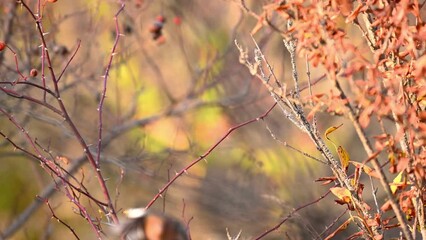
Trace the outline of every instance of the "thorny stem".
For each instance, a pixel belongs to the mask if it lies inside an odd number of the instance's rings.
[[[298,75],[296,65],[295,54],[296,44],[294,39],[284,41],[285,46],[290,53],[292,64],[292,72],[293,80],[295,83],[295,90],[299,91],[293,94],[297,101],[290,101],[288,98],[286,93],[280,88],[278,91],[265,80],[268,79],[263,72],[260,73],[262,81],[281,108],[284,112],[286,117],[310,137],[317,149],[326,160],[331,169],[341,185],[351,191],[354,206],[361,210],[364,215],[368,217],[368,212],[358,199],[354,188],[350,183],[346,174],[335,159],[332,153],[312,126],[308,121],[305,116],[302,105],[299,103],[300,99],[300,89],[298,86]],[[261,65],[258,59],[263,59],[265,63],[269,66],[269,63],[264,59],[266,59],[259,47],[256,44],[255,54],[255,60],[257,65]],[[240,51],[240,61],[245,62],[248,67],[253,66],[245,56],[245,53],[240,45],[236,42],[237,47]],[[291,111],[291,113],[287,111],[283,105],[284,102]],[[268,67],[269,71],[273,71],[271,67]],[[364,232],[368,232],[369,229],[364,229]]]
[[[52,218],[56,219],[59,222],[67,228],[69,229],[76,239],[80,239],[73,228],[68,224],[57,216],[54,211],[48,200],[49,199],[42,199],[41,197],[37,196],[37,197],[45,203],[48,207],[52,215]]]
[[[104,138],[103,144],[106,146],[119,136],[136,127],[140,127],[145,126],[167,116],[173,116],[181,114],[185,111],[189,109],[194,109],[203,106],[208,105],[208,103],[203,103],[206,105],[200,103],[196,104],[190,104],[185,108],[177,106],[174,106],[174,108],[145,118],[139,119],[135,119],[125,124],[120,125],[113,128]],[[15,219],[7,228],[3,230],[1,237],[7,238],[13,235],[33,214],[41,205],[41,201],[33,201],[25,210],[18,215]],[[83,155],[72,161],[72,165],[67,169],[67,173],[71,174],[75,173],[83,164],[87,163],[85,155]],[[51,183],[39,194],[42,198],[46,199],[51,197],[52,195],[56,193],[56,183]],[[69,177],[64,175],[65,179]],[[18,146],[14,145],[15,146],[19,149]]]
[[[317,199],[313,201],[300,206],[291,211],[290,213],[277,224],[273,227],[269,229],[254,239],[257,240],[258,240],[264,237],[274,231],[278,230],[281,226],[282,225],[294,215],[294,214],[303,209],[319,202],[329,194],[332,192],[329,189],[328,191]]]
[[[81,44],[81,40],[78,40],[77,46],[74,52],[70,58],[67,62],[65,66],[62,70],[62,71],[58,77],[57,80],[57,82],[59,82],[65,72],[72,61],[76,55],[79,49]]]
[[[154,197],[146,206],[147,209],[151,207],[155,202],[158,198],[162,197],[162,194],[180,177],[195,165],[199,162],[204,159],[217,147],[233,132],[238,129],[245,126],[257,121],[261,120],[267,116],[277,104],[278,103],[274,103],[267,111],[258,117],[239,124],[229,129],[226,134],[225,134],[214,144],[202,155],[196,159],[192,161],[192,162],[177,173],[176,174],[173,178],[164,185]]]
[[[382,186],[390,202],[392,208],[400,224],[403,231],[404,235],[408,240],[412,240],[411,234],[408,229],[407,222],[403,215],[402,211],[399,206],[394,197],[390,188],[388,179],[386,178],[385,174],[378,161],[377,158],[372,158],[371,161],[373,166],[375,170],[379,175],[379,179]],[[361,142],[368,156],[369,157],[374,155],[373,149],[371,144],[369,140],[366,136],[364,129],[360,125],[358,121],[358,117],[352,107],[349,103],[349,101],[347,101],[345,105],[348,108],[349,118],[351,120]],[[336,79],[335,85],[340,94],[341,99],[347,100],[347,98],[343,90]]]
[[[272,130],[264,120],[265,126],[265,127],[268,131],[273,139],[282,145],[305,156],[306,157],[316,161],[323,164],[327,164],[328,163],[311,155],[307,153],[302,151],[302,150],[296,148],[291,145],[290,145],[285,141],[280,140],[274,133]]]
[[[59,168],[45,157],[44,157],[35,144],[35,143],[31,138],[28,132],[16,121],[14,117],[5,111],[4,109],[0,108],[0,112],[4,115],[8,117],[8,118],[23,134],[35,152],[37,154],[35,155],[19,147],[7,137],[7,136],[0,132],[0,133],[5,139],[13,144],[17,148],[40,161],[42,168],[46,167],[53,173],[58,177],[59,177],[64,184],[64,192],[66,196],[70,199],[72,203],[76,205],[83,214],[84,218],[89,222],[90,225],[94,230],[99,240],[101,238],[98,230],[85,208],[85,207],[80,204],[79,201],[70,194],[68,187],[73,185],[68,185],[69,182],[63,177],[61,172]]]
[[[99,117],[98,121],[99,125],[98,133],[98,137],[97,156],[95,162],[97,170],[98,172],[100,167],[100,159],[102,144],[103,116],[102,118],[103,110],[103,106],[106,95],[108,78],[109,78],[109,74],[112,64],[113,59],[116,54],[116,50],[121,35],[119,27],[118,17],[120,13],[124,10],[124,2],[121,2],[121,6],[120,8],[116,13],[114,17],[115,27],[115,39],[111,52],[107,66],[103,78],[104,78],[103,87],[101,98],[99,102],[98,109]]]
[[[22,5],[31,15],[36,23],[43,49],[43,52],[45,52],[45,56],[52,80],[57,101],[62,112],[64,117],[65,121],[71,129],[74,134],[82,147],[91,165],[95,171],[95,174],[104,196],[107,201],[109,209],[106,215],[111,215],[112,220],[116,224],[120,223],[119,222],[114,206],[104,179],[101,171],[89,149],[87,144],[81,135],[79,131],[72,120],[61,98],[60,93],[59,87],[56,75],[52,65],[50,56],[47,50],[47,44],[44,35],[42,24],[39,18],[35,16],[31,9],[23,1],[19,1]],[[121,12],[124,7],[124,3],[122,3],[118,13]]]

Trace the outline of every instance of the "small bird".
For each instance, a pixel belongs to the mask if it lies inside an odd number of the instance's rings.
[[[178,220],[164,214],[146,210],[145,208],[134,208],[123,211],[126,216],[127,214],[128,221],[121,226],[120,231],[120,239],[123,240],[189,240],[188,235],[186,229],[182,223]]]
[[[162,31],[166,21],[166,18],[162,15],[158,15],[160,16],[157,16],[153,24],[149,29],[149,30],[152,35],[153,40],[160,40],[161,37],[163,37],[163,35]]]

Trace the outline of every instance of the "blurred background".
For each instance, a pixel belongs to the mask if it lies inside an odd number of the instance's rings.
[[[239,63],[239,53],[233,40],[248,48],[249,57],[253,58],[254,43],[250,35],[258,20],[242,10],[241,1],[172,1],[127,0],[124,10],[118,17],[119,28],[122,33],[109,77],[103,115],[104,125],[104,144],[102,152],[102,170],[120,216],[123,209],[134,207],[144,207],[175,174],[203,154],[234,126],[262,115],[273,105],[274,101],[262,83],[244,66]],[[320,177],[331,176],[327,166],[285,146],[287,144],[315,157],[320,157],[310,139],[285,118],[277,106],[265,119],[250,124],[235,131],[202,161],[198,163],[174,183],[152,207],[174,216],[188,224],[193,239],[226,239],[227,231],[234,237],[241,231],[242,239],[251,239],[276,225],[295,208],[316,200],[327,192],[329,188],[313,181]],[[60,80],[61,95],[74,122],[88,144],[96,151],[98,128],[98,105],[101,95],[105,70],[116,35],[114,16],[120,6],[116,1],[98,0],[43,2],[43,25],[55,73],[60,73],[81,42],[77,53]],[[32,160],[1,137],[0,144],[0,232],[4,233],[24,211],[28,209],[55,179],[44,170],[37,161]],[[0,93],[0,105],[13,115],[39,145],[64,168],[71,168],[75,162],[84,157],[84,152],[63,120],[55,114],[35,104]],[[28,12],[13,1],[1,1],[0,40],[5,41],[16,53],[20,71],[28,75],[31,69],[38,69],[39,75],[26,80],[41,84],[40,37]],[[330,194],[326,198],[296,213],[276,231],[264,239],[322,239],[333,230],[328,228],[345,210],[345,206],[336,205]],[[25,222],[10,239],[74,239],[70,230],[51,218],[52,212],[43,204],[27,216]],[[278,78],[292,89],[290,58],[280,35],[269,28],[262,28],[254,36]],[[93,231],[62,192],[59,184],[48,200],[56,215],[73,228],[81,239],[96,239]],[[348,120],[318,112],[318,129],[323,133],[328,127],[344,123],[332,139],[346,148],[354,160],[365,161],[365,153],[356,150],[360,144],[353,136]],[[95,197],[102,198],[93,170],[87,163],[74,169],[75,181],[82,183]],[[0,81],[13,81],[18,78],[13,53],[4,50],[0,56]],[[0,115],[1,130],[20,146],[29,147],[25,138],[5,116]],[[93,216],[102,220],[105,239],[115,239],[106,217],[82,195],[81,200]],[[305,58],[301,55],[298,64],[304,97],[308,96]],[[14,87],[24,94],[43,99],[43,92],[25,85]],[[259,14],[267,1],[246,1],[246,7]],[[330,93],[331,87],[323,78],[314,87],[314,93]],[[311,67],[311,77],[314,81],[323,75],[322,69]],[[36,1],[26,1],[32,9],[36,9]],[[54,98],[47,96],[47,102],[55,104]],[[276,24],[284,29],[285,25],[277,20]]]

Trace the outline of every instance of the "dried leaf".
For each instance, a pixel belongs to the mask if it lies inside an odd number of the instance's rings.
[[[392,209],[391,202],[389,199],[388,201],[383,204],[380,209],[383,213],[384,212],[388,211]]]
[[[329,240],[333,238],[336,234],[346,229],[347,229],[347,228],[349,224],[349,223],[353,220],[350,218],[348,219],[333,232],[324,239],[325,240]]]
[[[361,163],[353,161],[349,161],[349,163],[353,164],[356,168],[360,168],[361,169],[368,175],[375,178],[380,179],[380,175],[374,170],[363,163]]]
[[[350,161],[351,165],[352,164],[357,168],[361,168],[362,169],[364,165],[365,164],[353,161]]]
[[[331,177],[321,177],[315,180],[315,182],[328,181],[334,181],[338,178],[334,176],[329,176]]]
[[[315,180],[315,182],[322,182],[322,185],[325,185],[333,182],[338,178],[336,177],[333,176],[329,177],[321,177]]]
[[[361,11],[365,11],[367,9],[365,5],[361,4],[359,4],[357,8],[351,13],[348,16],[347,14],[347,18],[345,22],[347,23],[352,22],[356,17],[357,19],[357,17]]]
[[[349,164],[350,159],[349,155],[345,149],[341,146],[339,146],[337,150],[338,151],[338,155],[341,163],[342,168],[347,169],[347,168]]]
[[[364,232],[362,231],[358,231],[360,232],[357,232],[353,234],[346,238],[346,240],[353,240],[358,239],[364,235]]]
[[[336,1],[338,5],[337,5],[339,9],[343,16],[347,16],[351,13],[353,6],[352,0],[336,0]],[[361,3],[360,5],[362,5]]]
[[[370,176],[375,178],[380,179],[380,174],[376,171],[365,165],[364,165],[363,169],[366,174]]]
[[[330,141],[331,141],[328,137],[328,135],[336,130],[342,126],[344,124],[341,124],[337,126],[333,126],[329,128],[325,131],[325,138]]]
[[[330,188],[330,191],[337,197],[341,200],[342,200],[347,203],[351,201],[351,195],[350,191],[346,188],[342,187],[332,187],[334,188]]]

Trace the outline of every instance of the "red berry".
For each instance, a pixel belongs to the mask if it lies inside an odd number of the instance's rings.
[[[4,49],[6,46],[7,45],[3,42],[0,42],[0,51],[4,50]]]
[[[176,25],[181,25],[182,21],[181,17],[175,16],[173,19],[173,21],[175,24]]]
[[[156,17],[156,21],[163,23],[164,23],[166,19],[165,18],[163,15],[160,15]]]
[[[38,75],[38,71],[35,69],[31,69],[30,72],[30,76],[32,77],[36,77]]]
[[[136,0],[135,3],[136,8],[140,8],[142,5],[143,4],[143,0]]]

